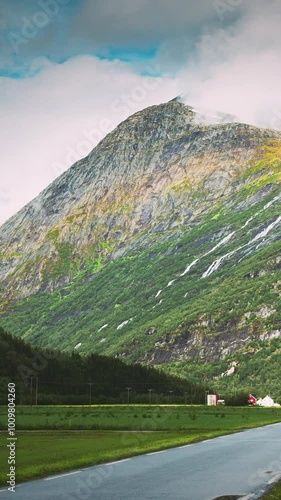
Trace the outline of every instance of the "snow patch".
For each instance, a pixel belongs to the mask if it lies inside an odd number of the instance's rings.
[[[208,255],[214,251],[221,246],[227,243],[232,237],[236,232],[237,231],[234,231],[228,235],[219,242],[219,243],[203,256],[204,257]]]
[[[209,267],[205,273],[203,273],[202,278],[206,278],[208,277],[219,268],[222,262],[226,259],[231,256],[241,248],[243,247],[240,247],[240,248],[229,253],[224,255],[218,259],[213,262]]]
[[[186,275],[195,264],[196,266],[196,263],[200,260],[198,259],[194,260],[190,265],[189,264],[183,273],[179,275],[181,276],[179,277],[182,277]]]
[[[257,212],[254,216],[250,217],[242,227],[242,229],[248,226],[248,225],[258,214]]]
[[[156,299],[162,292],[162,290],[159,290],[155,296]]]
[[[256,241],[257,241],[262,238],[265,238],[270,231],[277,225],[281,222],[281,216],[280,216],[266,228],[255,236],[250,242],[249,244],[253,243]]]
[[[104,329],[110,325],[106,324],[102,326],[98,331],[99,332],[103,330]]]
[[[266,210],[268,208],[277,201],[281,200],[281,194],[278,195],[269,202],[263,207],[263,210]]]
[[[259,240],[265,238],[270,231],[281,222],[281,216],[280,216],[266,228],[255,236],[251,241],[244,245],[221,257],[212,263],[205,273],[203,273],[202,278],[205,278],[209,276],[220,267],[220,265],[223,261],[237,252],[241,249],[246,247]]]
[[[242,229],[244,228],[255,218],[262,212],[269,208],[271,206],[276,202],[280,200],[281,198],[281,194],[279,194],[266,204],[262,209],[257,212],[251,217],[250,217],[242,227]]]
[[[162,298],[155,306],[154,305],[152,309],[155,309],[157,306],[162,304],[163,300]]]
[[[119,325],[117,326],[117,330],[120,330],[121,329],[126,325],[133,320],[133,318],[129,318],[131,319],[125,321]]]
[[[173,279],[175,280],[171,280],[168,284],[167,287],[169,287],[173,285],[173,283],[178,279]]]

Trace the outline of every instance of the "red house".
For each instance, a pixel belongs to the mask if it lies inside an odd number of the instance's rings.
[[[254,397],[254,396],[250,394],[248,397],[248,404],[251,405],[256,405],[257,401],[256,397]]]

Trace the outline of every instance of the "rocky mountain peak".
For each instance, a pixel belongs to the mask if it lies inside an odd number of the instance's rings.
[[[280,236],[280,163],[281,133],[233,122],[231,117],[223,116],[219,123],[207,124],[197,110],[176,99],[167,103],[151,107],[135,114],[123,122],[112,132],[86,157],[75,164],[0,228],[0,320],[6,328],[42,344],[69,349],[78,345],[83,349],[125,356],[154,363],[200,356],[218,359],[240,348],[251,337],[277,335],[278,323],[274,318],[279,311],[275,296],[279,298],[281,278],[274,280],[281,263],[276,258]],[[258,311],[270,311],[270,317],[261,317]]]

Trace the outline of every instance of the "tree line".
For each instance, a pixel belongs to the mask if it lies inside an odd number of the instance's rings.
[[[7,384],[13,381],[16,385],[16,404],[86,404],[143,403],[174,403],[197,404],[204,403],[206,387],[173,375],[169,375],[158,369],[137,364],[129,365],[117,358],[92,354],[88,356],[82,356],[75,352],[68,353],[31,346],[23,340],[6,332],[0,326],[0,350],[1,354],[0,379],[0,404],[7,404]]]

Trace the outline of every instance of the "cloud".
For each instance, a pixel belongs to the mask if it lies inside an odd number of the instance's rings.
[[[183,0],[117,0],[110,2],[103,0],[32,0],[10,2],[3,0],[0,9],[0,29],[4,42],[0,53],[2,73],[0,80],[0,137],[1,157],[0,223],[34,197],[58,175],[79,158],[85,156],[103,136],[129,115],[150,105],[170,100],[180,93],[186,94],[186,103],[233,114],[241,121],[261,126],[281,129],[281,71],[280,60],[281,38],[281,0],[198,0],[194,2]],[[42,1],[51,4],[61,2],[58,14],[18,47],[18,53],[14,54],[7,36],[12,32],[22,36],[25,18],[34,23],[38,12],[42,11]],[[7,78],[10,73],[19,78]],[[132,61],[125,64],[122,59]]]
[[[257,0],[256,3],[250,2],[243,2],[244,14],[236,23],[229,27],[222,26],[219,30],[211,31],[203,35],[197,45],[192,58],[180,76],[183,90],[186,95],[185,99],[188,103],[205,108],[209,108],[236,115],[240,121],[263,127],[281,128],[280,116],[281,112],[281,68],[280,64],[281,34],[280,28],[281,18],[281,7],[279,2]]]
[[[81,56],[59,65],[43,59],[33,62],[34,68],[41,67],[42,71],[31,78],[20,79],[0,78],[0,122],[1,134],[0,139],[1,161],[0,167],[1,189],[9,193],[10,203],[1,204],[0,217],[1,223],[34,197],[54,179],[78,159],[88,154],[100,140],[120,122],[135,112],[148,106],[166,101],[175,97],[180,91],[174,78],[148,76],[157,72],[157,67],[147,67],[147,76],[138,75],[129,63],[102,61],[95,57]]]
[[[0,51],[0,58],[8,64],[18,64],[43,55],[57,62],[61,62],[67,58],[84,53],[92,55],[101,54],[106,57],[111,57],[112,48],[126,50],[144,51],[150,48],[158,49],[161,44],[187,35],[194,42],[206,27],[220,26],[220,19],[214,6],[214,2],[209,0],[198,0],[194,2],[183,0],[117,0],[110,2],[106,0],[14,0],[12,6],[10,0],[2,0],[0,11],[3,38]],[[239,7],[228,12],[226,22],[231,23],[239,14]]]
[[[1,35],[0,58],[1,68],[11,69],[23,67],[35,58],[43,56],[47,57],[57,62],[81,52],[75,52],[74,45],[70,43],[69,30],[69,25],[71,18],[78,9],[77,0],[13,0],[12,3],[7,0],[2,0],[0,7],[0,29]]]
[[[219,23],[218,17],[213,5],[209,0],[198,0],[194,2],[188,2],[184,0],[143,0],[116,0],[112,2],[107,2],[103,0],[86,0],[79,14],[73,21],[73,31],[75,35],[86,37],[95,43],[101,43],[105,45],[138,46],[157,45],[170,39],[181,36],[190,32],[200,32],[205,23]]]

